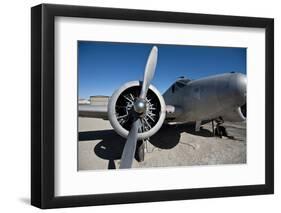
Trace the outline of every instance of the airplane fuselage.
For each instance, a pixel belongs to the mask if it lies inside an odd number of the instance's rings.
[[[196,80],[180,79],[175,82],[163,95],[166,105],[170,105],[175,106],[176,116],[166,115],[171,118],[169,120],[173,122],[190,122],[217,119],[215,118],[221,117],[225,120],[234,121],[242,121],[246,119],[241,112],[240,107],[246,103],[246,75],[239,73],[227,73],[203,78]]]

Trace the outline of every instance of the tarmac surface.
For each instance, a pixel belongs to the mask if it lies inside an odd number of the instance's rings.
[[[145,156],[145,160],[141,162],[134,160],[132,168],[172,167],[179,166],[212,165],[223,164],[242,164],[246,163],[246,122],[236,123],[225,122],[223,125],[227,130],[229,137],[218,138],[213,136],[211,123],[203,125],[199,132],[194,132],[194,126],[185,124],[179,125],[163,125],[161,129],[145,144],[146,149]],[[80,117],[78,122],[79,128],[78,155],[78,170],[94,170],[117,169],[119,168],[122,151],[125,143],[125,139],[118,135],[112,128],[109,122],[101,119]]]

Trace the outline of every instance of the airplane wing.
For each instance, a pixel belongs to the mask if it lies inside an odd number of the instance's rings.
[[[108,120],[108,109],[107,105],[100,105],[100,106],[88,104],[79,104],[79,116],[81,117],[85,117],[100,118],[106,120]],[[167,105],[166,108],[166,120],[169,120],[174,118],[178,116],[182,113],[182,109],[180,107],[169,105]]]
[[[82,117],[87,117],[100,118],[106,120],[108,120],[108,112],[107,105],[99,105],[101,106],[86,104],[80,104],[78,107],[79,112],[79,116]]]

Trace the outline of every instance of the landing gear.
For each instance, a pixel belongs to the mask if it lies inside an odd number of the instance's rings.
[[[221,138],[222,138],[222,136],[228,137],[228,135],[225,127],[221,126],[216,125],[218,126],[215,128],[215,135]]]
[[[216,124],[216,126],[214,129],[214,125],[212,120],[213,133],[215,137],[216,136],[222,138],[222,136],[228,137],[228,134],[225,127],[221,125],[224,123],[224,122],[222,118],[220,116],[219,118],[215,120]]]

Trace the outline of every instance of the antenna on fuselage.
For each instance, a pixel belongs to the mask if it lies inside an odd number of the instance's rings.
[[[181,76],[179,77],[177,78],[179,79],[185,79],[185,76]]]

